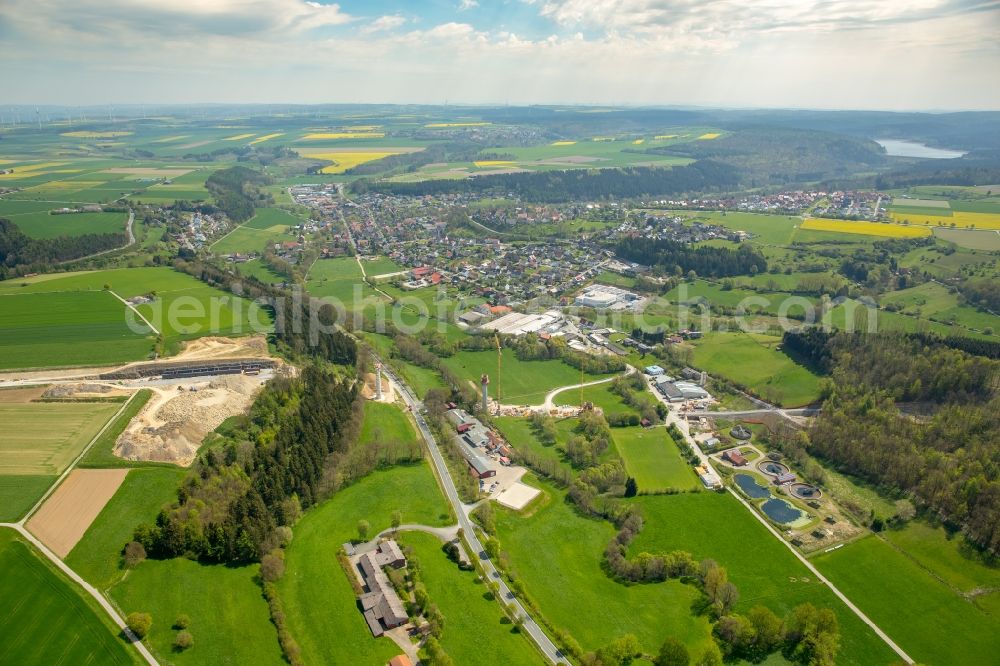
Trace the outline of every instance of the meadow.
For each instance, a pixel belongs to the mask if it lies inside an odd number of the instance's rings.
[[[370,523],[370,536],[390,527],[393,511],[401,511],[403,523],[421,523],[429,525],[448,525],[454,520],[428,464],[423,462],[376,472],[339,491],[330,499],[308,510],[294,528],[294,537],[286,552],[286,574],[277,584],[289,629],[301,647],[303,660],[308,664],[330,663],[381,666],[400,651],[388,638],[373,638],[357,606],[352,587],[336,556],[337,551],[344,542],[356,537],[358,521],[364,519]]]
[[[60,214],[51,214],[47,211],[29,212],[11,215],[0,210],[0,215],[8,218],[27,236],[38,239],[48,239],[64,236],[77,236],[88,234],[124,233],[128,215],[124,213],[104,212],[95,212]]]
[[[779,350],[780,337],[745,333],[709,333],[703,338],[694,342],[693,364],[697,367],[746,387],[759,396],[776,402],[784,407],[793,407],[806,405],[818,399],[820,377],[796,362]]]
[[[813,563],[843,592],[915,659],[924,663],[952,664],[959,653],[963,664],[993,664],[1000,649],[1000,622],[996,616],[988,614],[950,588],[907,554],[894,548],[877,536],[869,536],[835,551],[814,558]],[[924,547],[919,551],[937,561],[930,548]]]
[[[13,530],[0,529],[0,606],[0,624],[4,629],[4,639],[0,644],[0,664],[139,664],[139,655],[118,637],[118,630],[91,601],[82,597],[66,578],[48,564]]]
[[[895,657],[894,653],[796,559],[786,546],[772,535],[729,493],[704,493],[640,497],[633,500],[643,508],[644,527],[629,548],[630,557],[645,552],[684,550],[691,553],[696,560],[711,558],[727,569],[730,579],[741,593],[736,611],[745,612],[756,605],[765,605],[781,617],[797,605],[808,602],[818,606],[831,608],[836,613],[841,629],[841,649],[836,663],[862,666],[892,663]]]
[[[981,311],[960,302],[957,292],[953,292],[943,285],[933,282],[928,282],[917,286],[888,293],[881,298],[882,306],[891,305],[901,307],[900,313],[946,324],[956,324],[963,327],[982,330],[986,328],[1000,329],[1000,318],[987,312]]]
[[[580,406],[582,397],[582,401],[592,403],[595,407],[599,408],[607,415],[617,413],[638,414],[637,410],[624,402],[623,398],[612,391],[610,382],[577,389],[570,389],[557,394],[553,402],[558,405]]]
[[[527,483],[543,489],[544,497],[533,504],[528,516],[504,509],[497,510],[497,529],[502,551],[508,557],[514,576],[523,583],[529,596],[551,624],[570,633],[585,650],[594,650],[627,633],[636,634],[645,653],[655,653],[668,635],[684,642],[695,656],[711,641],[708,619],[692,613],[691,608],[700,596],[698,589],[675,580],[659,584],[625,586],[610,579],[601,566],[601,555],[616,530],[606,521],[580,517],[565,499],[565,494],[548,483],[528,475]]]
[[[259,566],[230,567],[225,565],[205,565],[182,557],[168,560],[146,560],[140,564],[110,590],[110,596],[125,614],[136,612],[150,613],[154,623],[145,641],[161,662],[179,664],[277,664],[283,661],[274,625],[270,621],[268,608],[257,581]],[[195,644],[184,652],[177,652],[171,647],[177,632],[172,627],[176,618],[182,614],[190,617],[189,629]]]
[[[456,664],[476,664],[480,666],[539,665],[547,663],[525,634],[513,631],[511,623],[501,623],[503,612],[475,571],[461,571],[442,551],[440,541],[432,535],[416,532],[403,532],[397,539],[403,547],[411,549],[410,556],[416,558],[420,564],[421,579],[426,586],[431,602],[437,605],[445,619],[441,645]]]
[[[103,291],[83,292],[21,293],[2,290],[14,282],[0,283],[0,307],[5,315],[0,320],[0,369],[113,364],[143,359],[150,354],[153,344],[150,330],[137,317],[135,331],[126,322],[126,307],[111,294]],[[51,280],[39,284],[54,284],[60,280]]]
[[[629,475],[635,478],[640,493],[661,491],[669,489],[687,490],[698,489],[700,485],[692,469],[680,455],[677,445],[664,428],[648,428],[630,427],[613,429],[612,434],[615,446],[624,462]]]
[[[173,350],[179,341],[209,335],[237,335],[269,330],[271,325],[270,314],[251,302],[210,286],[189,275],[164,267],[143,267],[69,273],[64,276],[20,279],[0,283],[0,299],[6,294],[33,294],[62,292],[65,299],[76,298],[88,292],[103,298],[109,298],[108,294],[99,294],[107,287],[123,298],[156,294],[153,302],[136,307],[163,335],[167,348]],[[67,330],[65,334],[55,332],[54,336],[60,343],[78,336]],[[28,308],[30,316],[40,316],[38,307]],[[66,314],[56,314],[57,321],[65,320]],[[124,309],[119,315],[124,326]],[[129,360],[137,360],[143,356],[133,356]],[[59,353],[51,352],[56,359]]]
[[[132,468],[115,494],[92,523],[85,534],[65,559],[66,563],[85,579],[99,589],[104,590],[118,582],[125,573],[121,560],[122,549],[132,538],[135,528],[141,523],[154,521],[162,506],[176,500],[177,490],[188,471],[172,466]]]
[[[363,446],[378,442],[416,442],[421,441],[408,414],[394,404],[369,401],[365,404],[365,415],[358,441],[358,445]]]
[[[280,209],[274,208],[262,208],[250,219],[213,243],[210,248],[215,254],[250,253],[261,253],[272,244],[296,240],[297,236],[290,233],[292,228],[302,223],[300,219]]]
[[[365,307],[372,298],[377,301],[384,299],[363,281],[360,269],[354,257],[341,257],[337,258],[317,260],[310,268],[306,283],[306,290],[314,297],[330,299],[340,303],[349,311]]]
[[[554,388],[581,383],[580,371],[558,360],[520,361],[510,349],[504,349],[500,373],[497,378],[497,353],[489,351],[460,351],[453,356],[441,360],[446,366],[460,377],[472,382],[478,389],[481,375],[485,373],[490,375],[490,393],[495,399],[500,392],[500,401],[504,404],[520,404],[529,405],[542,403],[547,392]],[[607,376],[583,374],[582,382],[589,381]]]
[[[938,227],[933,230],[935,236],[946,242],[954,243],[960,247],[977,250],[1000,251],[1000,234],[989,230],[973,230]]]

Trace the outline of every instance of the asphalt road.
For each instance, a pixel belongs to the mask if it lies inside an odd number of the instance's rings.
[[[523,618],[523,630],[528,634],[548,660],[554,664],[569,664],[561,651],[544,632],[509,589],[501,575],[487,555],[479,539],[474,525],[467,515],[468,507],[461,501],[447,465],[442,455],[435,439],[421,413],[423,406],[406,384],[395,375],[388,366],[383,364],[383,370],[412,411],[421,434],[427,444],[433,462],[444,487],[446,495],[455,512],[466,539],[474,552],[472,556],[478,558],[488,578],[498,584],[501,597],[507,605],[513,605],[519,616]]]

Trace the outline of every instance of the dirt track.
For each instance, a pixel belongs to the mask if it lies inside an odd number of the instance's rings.
[[[28,521],[27,528],[58,556],[64,558],[80,540],[93,521],[115,493],[128,473],[128,469],[75,469]]]

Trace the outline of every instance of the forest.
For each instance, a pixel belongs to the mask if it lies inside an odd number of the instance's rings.
[[[767,128],[757,127],[744,129],[717,139],[649,149],[649,153],[679,155],[700,160],[713,160],[731,165],[740,171],[742,185],[754,187],[812,181],[879,167],[887,161],[883,150],[873,141],[819,131],[771,127]]]
[[[741,245],[738,249],[734,250],[728,248],[707,246],[695,247],[667,239],[653,240],[641,238],[624,238],[614,248],[617,255],[629,261],[657,268],[669,274],[686,274],[693,270],[700,277],[726,277],[740,275],[752,275],[767,271],[768,264],[765,257],[748,244]]]
[[[669,168],[629,167],[618,169],[547,171],[492,175],[463,179],[449,179],[431,180],[411,183],[358,181],[352,186],[355,192],[373,190],[400,195],[420,195],[465,192],[485,193],[490,192],[509,193],[526,201],[555,203],[581,199],[596,200],[623,197],[637,197],[659,195],[676,195],[691,192],[716,192],[730,190],[738,184],[737,172],[731,166],[709,160],[701,160],[686,166]]]
[[[0,280],[21,276],[29,273],[50,271],[52,265],[124,246],[128,239],[124,232],[108,234],[88,234],[70,237],[60,237],[48,239],[32,239],[19,230],[14,223],[7,219],[0,218]]]
[[[256,186],[268,184],[270,179],[258,171],[241,166],[237,166],[217,171],[206,180],[205,186],[214,196],[216,207],[224,212],[234,222],[242,223],[254,216],[255,207],[262,196]]]
[[[992,555],[1000,554],[1000,397],[996,393],[1000,362],[951,348],[942,342],[898,334],[866,336],[863,340],[852,334],[807,333],[785,335],[785,348],[819,367],[829,368],[833,375],[821,413],[809,430],[799,435],[808,451],[843,471],[856,475],[897,495],[909,496],[919,509],[956,530],[963,529],[968,539]]]

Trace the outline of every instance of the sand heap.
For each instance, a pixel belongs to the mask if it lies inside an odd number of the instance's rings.
[[[119,438],[114,453],[124,459],[171,462],[186,466],[192,463],[205,436],[219,426],[226,418],[247,412],[264,380],[258,376],[232,375],[205,381],[196,381],[181,384],[176,387],[152,388],[154,395]]]

